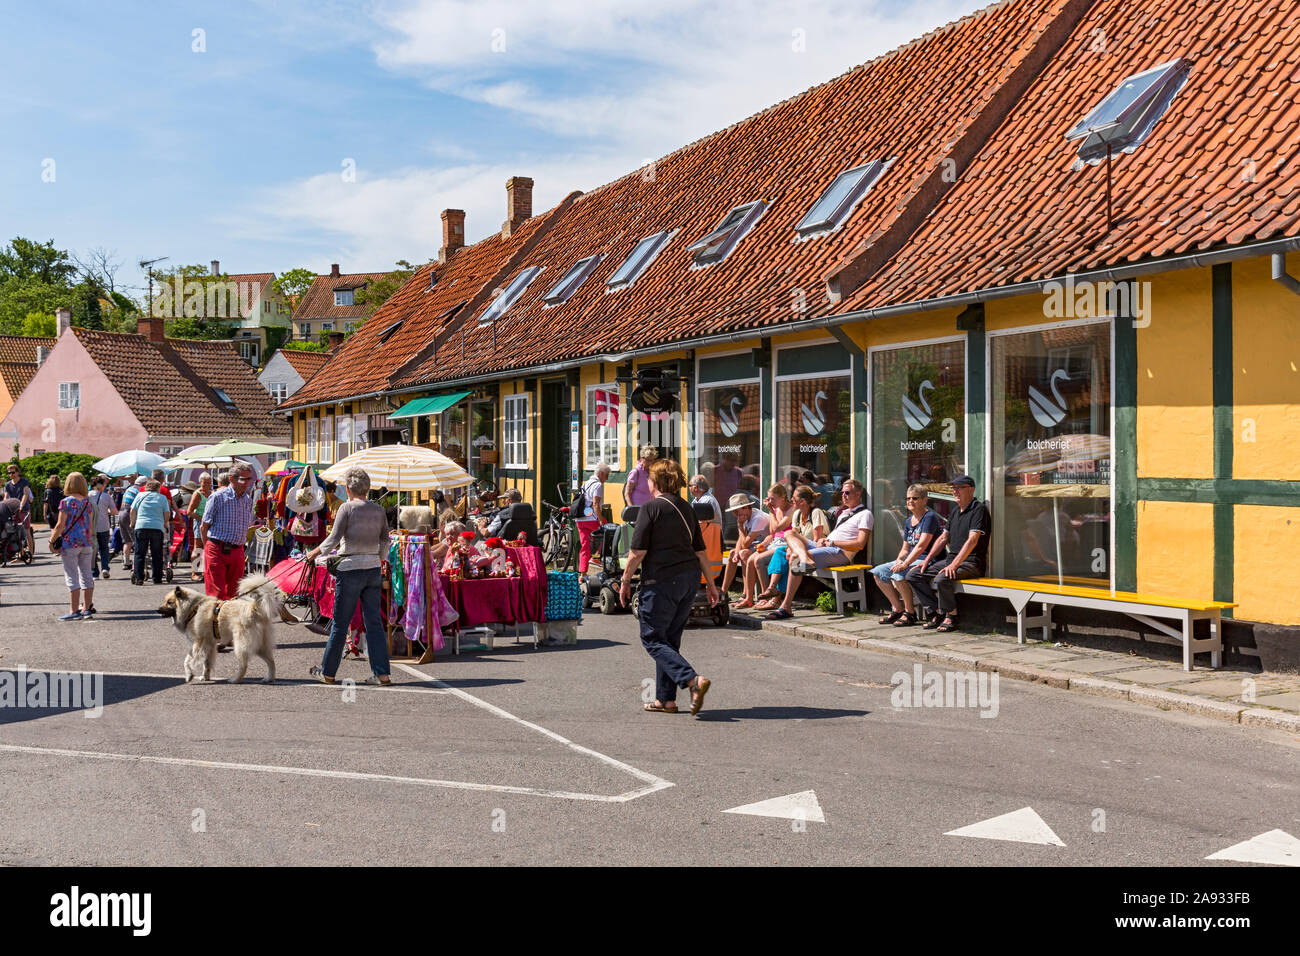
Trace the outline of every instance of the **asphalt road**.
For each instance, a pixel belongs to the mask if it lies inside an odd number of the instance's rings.
[[[1214,852],[1276,828],[1300,836],[1300,739],[1012,681],[1000,681],[996,718],[969,707],[894,708],[892,678],[912,661],[752,631],[692,629],[685,634],[685,656],[715,684],[700,719],[641,712],[643,680],[654,674],[629,617],[588,616],[576,647],[534,649],[508,640],[493,651],[441,658],[428,667],[394,667],[398,689],[324,687],[306,679],[324,641],[302,628],[277,624],[279,683],[265,687],[257,660],[245,685],[182,683],[183,639],[155,611],[165,587],[134,587],[119,573],[96,589],[97,620],[60,624],[67,596],[58,565],[44,552],[35,566],[0,569],[0,667],[105,672],[102,716],[45,708],[0,707],[0,864],[556,864],[1197,865]],[[1030,807],[1064,846],[944,835],[949,831]],[[730,808],[812,790],[825,821],[723,813]],[[339,676],[366,677],[367,665],[348,662]],[[222,654],[217,677],[233,674],[232,656]]]

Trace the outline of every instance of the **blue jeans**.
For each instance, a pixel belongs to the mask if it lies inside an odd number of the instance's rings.
[[[640,633],[643,647],[656,663],[656,699],[664,703],[676,700],[678,687],[685,688],[697,674],[679,653],[682,633],[689,617],[694,598],[701,585],[701,572],[697,565],[690,570],[652,584],[642,584],[639,593]]]
[[[95,573],[97,574],[103,570],[107,570],[111,564],[110,545],[111,532],[96,532],[97,547],[98,549],[95,562]]]
[[[380,568],[339,571],[335,585],[335,600],[329,637],[324,652],[322,668],[326,676],[334,677],[340,664],[348,632],[358,601],[360,601],[365,628],[368,656],[372,671],[377,676],[389,676],[390,668],[386,634],[383,627],[381,613],[382,577]]]

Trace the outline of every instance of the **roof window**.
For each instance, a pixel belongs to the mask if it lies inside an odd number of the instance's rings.
[[[219,400],[230,410],[235,408],[235,403],[225,391],[219,388],[214,388],[214,391]]]
[[[487,324],[502,316],[518,299],[533,280],[543,271],[541,267],[530,267],[520,271],[514,278],[496,297],[482,315],[479,321],[481,326]]]
[[[564,303],[573,295],[603,258],[601,255],[594,255],[580,260],[568,270],[558,283],[545,295],[544,299],[547,305],[558,305]]]
[[[800,238],[838,229],[847,219],[861,199],[867,194],[889,165],[889,161],[874,160],[841,172],[818,199],[795,228]]]
[[[671,239],[672,232],[663,231],[641,239],[630,255],[607,281],[607,289],[611,291],[632,285],[649,266]]]
[[[694,262],[700,266],[712,264],[724,260],[762,215],[768,206],[767,202],[758,201],[733,208],[713,230],[704,237],[688,247],[688,251],[695,253]]]
[[[1178,59],[1128,77],[1065,135],[1067,141],[1082,140],[1077,156],[1082,163],[1097,162],[1112,153],[1136,148],[1166,111],[1175,96],[1186,82],[1190,67],[1189,61]]]
[[[378,336],[378,340],[382,342],[386,341],[400,326],[403,320],[399,319],[381,330]]]

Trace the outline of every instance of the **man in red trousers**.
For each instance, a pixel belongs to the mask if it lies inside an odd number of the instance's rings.
[[[203,554],[205,591],[209,595],[225,601],[236,597],[239,580],[243,577],[245,568],[245,546],[248,530],[253,521],[252,468],[246,464],[236,464],[230,471],[230,484],[214,493],[207,504],[201,525],[201,532],[204,542]]]

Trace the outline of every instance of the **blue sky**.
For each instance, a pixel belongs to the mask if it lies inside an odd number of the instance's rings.
[[[982,6],[971,0],[794,3],[763,0],[661,0],[657,2],[442,0],[108,3],[99,2],[11,4],[0,41],[0,243],[20,234],[79,252],[100,246],[117,252],[126,285],[144,284],[136,261],[163,255],[183,265],[219,259],[226,272],[281,271],[301,265],[321,272],[337,261],[345,271],[385,270],[398,258],[426,262],[441,244],[440,210],[466,208],[469,242],[496,231],[504,218],[504,181],[515,173],[535,178],[534,211],[546,210],[573,189],[589,189]],[[348,160],[355,162],[355,177],[343,176]]]

